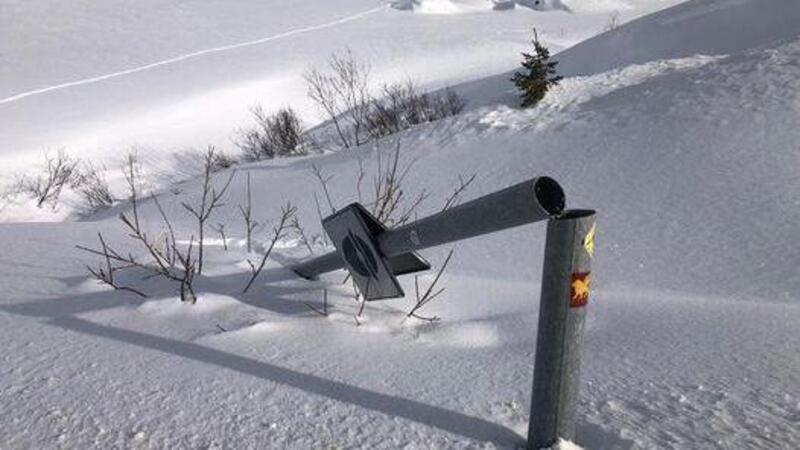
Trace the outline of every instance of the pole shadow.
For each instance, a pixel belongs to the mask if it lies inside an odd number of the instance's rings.
[[[458,412],[404,398],[376,392],[341,382],[327,379],[195,344],[173,340],[149,334],[102,325],[71,316],[53,318],[47,323],[64,329],[125,343],[218,366],[269,381],[394,417],[402,418],[474,440],[512,447],[524,445],[525,439],[506,427]]]

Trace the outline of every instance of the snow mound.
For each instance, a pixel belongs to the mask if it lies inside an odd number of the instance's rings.
[[[682,58],[697,54],[730,54],[757,48],[766,48],[796,38],[800,33],[797,24],[800,20],[800,3],[792,0],[776,0],[768,3],[768,8],[762,0],[709,0],[686,2],[642,18],[579,44],[558,54],[560,72],[565,75],[593,74],[624,66],[656,60]]]
[[[567,6],[560,0],[517,0],[517,4],[539,11],[564,10],[568,10]]]
[[[173,317],[203,315],[214,313],[239,305],[242,302],[232,297],[207,293],[199,295],[196,304],[191,305],[180,301],[179,297],[174,297],[147,301],[137,307],[138,311],[145,314],[164,317]]]
[[[565,440],[561,438],[555,445],[551,446],[548,450],[582,450],[582,447],[570,441]]]
[[[685,70],[703,66],[723,58],[718,56],[696,55],[691,57],[669,60],[660,60],[626,67],[590,76],[565,78],[559,85],[552,87],[546,97],[534,108],[522,110],[514,107],[502,106],[491,109],[479,119],[479,123],[493,129],[526,130],[544,129],[554,122],[560,120],[568,120],[568,116],[577,112],[584,103],[610,94],[621,89],[635,86],[655,77],[677,73]]]
[[[590,12],[595,13],[608,12],[623,11],[633,9],[633,6],[624,0],[563,0],[563,4],[571,10],[577,12]]]
[[[397,0],[390,5],[397,10],[412,10],[418,14],[445,15],[458,14],[472,11],[490,9],[491,3],[487,1],[465,1],[443,0]]]
[[[458,322],[451,324],[437,324],[429,331],[420,333],[418,340],[423,343],[448,347],[459,348],[491,348],[500,346],[502,342],[500,334],[493,324],[486,322]]]
[[[266,337],[291,328],[289,324],[281,322],[269,321],[261,321],[256,323],[232,330],[227,330],[220,333],[208,336],[201,339],[201,341],[215,342],[230,341],[234,341],[248,343],[260,343]]]

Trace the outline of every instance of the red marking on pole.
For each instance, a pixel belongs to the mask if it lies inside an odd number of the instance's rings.
[[[571,284],[570,307],[573,308],[585,307],[588,303],[591,284],[591,272],[579,272],[577,273],[573,273],[571,279]]]

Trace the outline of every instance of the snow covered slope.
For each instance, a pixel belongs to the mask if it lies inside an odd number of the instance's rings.
[[[458,175],[478,174],[466,196],[477,196],[533,176],[547,173],[565,185],[570,206],[599,209],[598,231],[577,442],[589,448],[797,448],[800,444],[800,351],[794,338],[800,318],[797,231],[800,209],[798,130],[800,115],[800,40],[789,17],[799,17],[800,3],[776,0],[696,0],[626,25],[559,54],[561,66],[572,73],[533,110],[517,110],[507,73],[459,85],[473,108],[459,116],[401,134],[404,161],[418,160],[407,184],[410,195],[427,188],[433,193],[420,214],[439,210]],[[444,281],[447,291],[423,311],[443,318],[435,324],[403,320],[409,299],[370,304],[359,327],[352,320],[358,309],[339,272],[314,283],[297,279],[280,264],[305,254],[297,239],[285,239],[254,292],[239,294],[248,273],[236,206],[244,196],[244,173],[252,176],[257,217],[274,219],[287,199],[296,204],[309,234],[319,233],[311,163],[334,177],[329,186],[338,206],[354,200],[358,156],[374,171],[377,153],[389,154],[392,140],[346,152],[242,166],[218,220],[227,222],[231,249],[212,242],[207,273],[197,282],[202,296],[194,307],[179,305],[173,286],[129,278],[147,289],[151,299],[101,289],[88,280],[83,265],[97,261],[75,250],[74,243],[91,244],[101,230],[112,243],[125,239],[115,217],[127,204],[85,222],[0,225],[0,325],[4,329],[0,354],[0,445],[4,448],[319,448],[512,448],[524,442],[531,381],[543,226],[529,226],[460,243]],[[196,178],[161,192],[160,200],[183,236],[193,227],[179,202],[200,196]],[[303,304],[321,307],[321,289],[330,289],[331,315],[322,319]],[[445,17],[484,17],[480,13],[443,16],[408,13],[405,24]],[[148,201],[141,209],[148,224],[159,223],[158,211]],[[695,36],[697,46],[684,50],[677,36]],[[446,248],[424,253],[437,267]]]
[[[326,59],[331,53],[350,47],[358,57],[369,61],[379,77],[387,81],[412,77],[425,85],[438,87],[501,72],[517,63],[519,52],[526,48],[534,25],[554,48],[563,48],[601,32],[610,12],[602,11],[568,14],[563,12],[541,13],[525,8],[508,11],[491,11],[489,0],[456,2],[463,15],[424,15],[395,10],[379,0],[220,1],[191,0],[166,4],[157,1],[39,0],[30,2],[0,0],[0,176],[39,160],[45,151],[61,148],[85,156],[113,157],[137,145],[144,151],[163,154],[211,144],[230,149],[235,130],[249,123],[249,107],[261,103],[269,110],[289,104],[299,110],[311,125],[319,120],[305,96],[304,71]],[[680,0],[628,0],[637,7],[623,10],[621,21],[676,3]]]
[[[796,39],[800,33],[800,29],[796,25],[800,19],[800,11],[793,0],[770,0],[758,2],[747,0],[717,0],[698,2],[690,1],[664,11],[653,14],[628,24],[623,28],[610,31],[603,36],[580,43],[558,56],[562,62],[560,69],[565,75],[589,75],[620,67],[661,59],[681,58],[697,54],[715,55],[736,53],[741,51],[772,48],[783,41]]]

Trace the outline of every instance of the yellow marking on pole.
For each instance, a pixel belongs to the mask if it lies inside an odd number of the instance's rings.
[[[570,303],[570,307],[575,308],[586,306],[588,303],[591,284],[591,275],[588,271],[583,273],[572,273]]]
[[[593,257],[594,251],[595,224],[593,224],[591,228],[585,237],[583,241],[583,245],[590,257]]]

